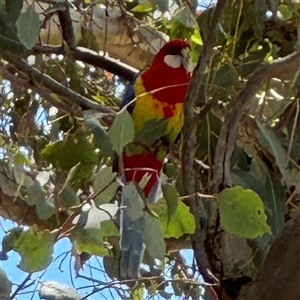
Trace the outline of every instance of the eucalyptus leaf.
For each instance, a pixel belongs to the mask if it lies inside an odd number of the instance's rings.
[[[11,231],[5,237],[2,242],[3,250],[9,251],[13,250],[19,253],[21,257],[21,261],[18,267],[25,272],[35,272],[43,270],[52,262],[53,244],[54,244],[55,234],[50,233],[48,230],[42,231],[37,231],[32,227],[27,230],[17,228]]]
[[[114,150],[120,155],[127,144],[133,141],[134,135],[135,134],[134,125],[133,121],[129,113],[125,110],[124,111],[118,114],[115,119],[114,122],[109,131],[109,136]]]
[[[246,190],[238,186],[233,188],[228,188],[222,191],[217,198],[219,205],[221,226],[223,227],[226,232],[247,238],[252,239],[267,233],[271,234],[271,227],[266,223],[267,217],[264,211],[264,204],[258,195],[250,189]]]
[[[149,255],[153,258],[157,258],[163,261],[166,250],[166,244],[165,244],[163,232],[161,228],[160,222],[155,218],[146,212],[144,215],[145,221],[145,229],[142,234],[143,240],[146,245],[146,248]]]
[[[168,209],[168,217],[169,219],[173,216],[176,211],[178,207],[178,195],[176,190],[174,186],[170,184],[164,184],[163,186],[162,184],[162,189],[164,200],[165,198],[167,203]]]
[[[112,157],[113,155],[113,151],[112,146],[108,133],[105,129],[101,124],[97,118],[97,116],[96,112],[92,111],[85,111],[84,114],[84,119],[87,126],[92,132],[94,135],[95,142],[95,146],[100,149],[101,153],[106,157]]]
[[[135,139],[145,145],[149,146],[149,147],[153,145],[155,141],[159,139],[164,136],[167,130],[168,123],[168,119],[152,119],[145,122],[145,123],[141,130],[139,130],[136,134],[136,135]]]
[[[178,208],[170,219],[168,216],[168,207],[166,199],[160,199],[157,203],[153,204],[149,204],[150,208],[159,216],[159,220],[162,226],[163,232],[166,239],[171,237],[178,238],[184,234],[193,234],[195,231],[195,221],[193,215],[189,212],[189,208],[185,204],[180,201],[178,203]]]
[[[28,49],[32,49],[33,47],[36,43],[39,32],[42,25],[42,21],[39,18],[39,14],[35,11],[34,4],[32,4],[27,8],[26,12],[22,13],[19,17],[16,23],[16,24],[18,31],[18,36],[22,44]]]

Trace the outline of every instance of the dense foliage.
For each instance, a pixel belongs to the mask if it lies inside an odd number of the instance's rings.
[[[80,299],[87,293],[99,300],[103,291],[115,292],[108,297],[142,299],[154,297],[169,299],[175,296],[194,299],[234,299],[241,297],[241,288],[263,276],[264,264],[268,267],[268,252],[287,224],[299,217],[300,175],[300,5],[298,0],[197,1],[139,0],[114,1],[62,0],[0,0],[0,106],[0,213],[3,232],[1,259],[7,260],[13,251],[18,252],[22,260],[17,268],[29,274],[22,283],[6,276],[1,268],[0,279],[5,283],[0,289],[1,299],[25,299],[17,296],[26,291],[39,292],[40,299]],[[137,73],[148,65],[156,52],[169,38],[187,38],[192,44],[191,58],[196,66],[186,100],[185,123],[180,145],[174,146],[164,167],[162,199],[146,207],[147,216],[144,237],[147,248],[141,271],[141,280],[119,282],[119,234],[118,203],[120,196],[120,174],[113,172],[114,157],[134,138],[134,127],[130,115],[119,107],[124,87]],[[55,243],[67,238],[71,244],[66,254],[73,258],[72,273],[88,281],[84,292],[56,283],[43,281],[43,273],[34,273],[46,269],[54,263]],[[131,197],[130,213],[139,214],[146,208],[135,186],[130,182],[122,190]],[[154,122],[142,132],[151,140],[164,128]],[[90,270],[89,277],[82,271],[83,265]],[[43,282],[37,288],[31,289],[32,284]],[[251,292],[241,299],[252,299]],[[291,236],[291,245],[298,235]],[[19,285],[13,289],[10,281]]]

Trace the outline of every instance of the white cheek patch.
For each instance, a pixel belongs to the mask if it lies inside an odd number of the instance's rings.
[[[178,55],[167,55],[164,57],[164,61],[169,67],[174,68],[179,68],[181,66],[182,62],[182,56]]]

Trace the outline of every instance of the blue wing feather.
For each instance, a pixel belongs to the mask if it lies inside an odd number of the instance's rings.
[[[134,87],[137,79],[139,75],[136,75],[133,79],[129,84],[127,84],[125,92],[122,99],[121,108],[122,108],[126,105],[136,97],[135,95],[135,91]],[[134,107],[134,103],[130,104],[127,109],[129,113],[132,113]]]

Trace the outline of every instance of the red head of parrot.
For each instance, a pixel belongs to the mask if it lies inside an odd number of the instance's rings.
[[[187,41],[179,39],[175,39],[164,45],[159,51],[154,58],[149,69],[142,73],[141,76],[145,90],[149,92],[157,91],[153,93],[153,97],[160,101],[170,104],[174,104],[184,102],[189,82],[191,77],[191,73],[188,54],[190,49],[190,45]]]

